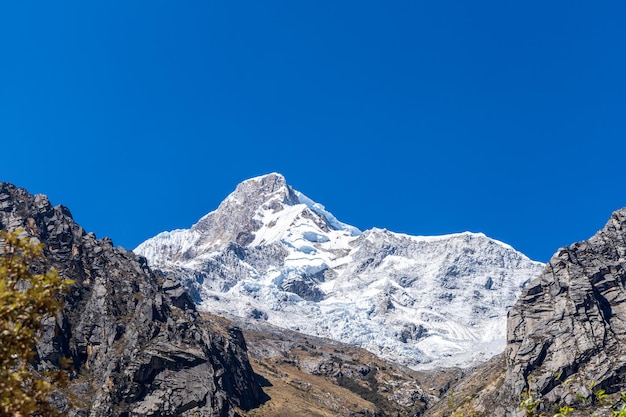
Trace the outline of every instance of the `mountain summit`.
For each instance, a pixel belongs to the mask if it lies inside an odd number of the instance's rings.
[[[201,309],[246,320],[261,320],[288,329],[362,346],[382,357],[422,369],[440,366],[468,366],[485,360],[504,349],[506,312],[514,303],[525,284],[540,274],[544,264],[532,261],[508,245],[473,232],[428,237],[400,234],[376,228],[363,232],[339,221],[321,205],[289,186],[282,175],[273,173],[244,181],[212,212],[203,217],[189,229],[161,233],[138,246],[135,250],[164,272],[180,280]]]
[[[221,203],[217,209],[201,218],[191,229],[163,232],[138,246],[136,251],[143,254],[156,265],[184,264],[189,260],[215,250],[223,249],[232,243],[242,246],[252,246],[267,245],[286,238],[293,227],[305,228],[314,233],[318,231],[325,233],[332,230],[347,232],[350,236],[361,234],[358,229],[339,222],[319,204],[314,202],[288,185],[281,174],[272,173],[244,181]]]

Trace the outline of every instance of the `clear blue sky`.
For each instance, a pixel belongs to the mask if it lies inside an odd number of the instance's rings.
[[[108,236],[128,249],[161,231],[187,227],[212,209],[244,179],[273,171],[283,173],[291,185],[327,207],[338,219],[361,228],[384,227],[393,231],[425,235],[469,231],[481,232],[508,243],[536,260],[547,261],[557,248],[589,237],[605,223],[613,210],[626,206],[626,3],[622,1],[419,1],[13,1],[0,4],[0,179],[48,196],[53,203],[68,206],[79,223],[99,237]]]

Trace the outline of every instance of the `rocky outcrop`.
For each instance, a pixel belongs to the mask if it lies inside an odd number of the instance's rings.
[[[551,402],[574,401],[573,392],[589,397],[589,384],[593,382],[596,388],[612,392],[626,390],[626,208],[613,213],[606,226],[590,239],[559,250],[550,261],[539,279],[530,284],[509,314],[506,356],[508,365],[505,387],[514,396],[518,397],[530,385],[530,389]],[[571,378],[566,385],[561,382]]]
[[[507,326],[508,330],[507,348],[503,355],[502,366],[492,366],[486,374],[482,368],[467,377],[468,381],[479,379],[487,382],[479,387],[480,393],[472,402],[470,408],[479,415],[515,416],[524,415],[519,406],[522,399],[529,394],[540,401],[538,409],[548,411],[555,405],[569,404],[584,415],[611,415],[595,394],[602,389],[610,395],[626,391],[626,208],[613,213],[606,226],[590,239],[559,250],[546,266],[540,277],[529,284],[509,313]],[[428,415],[439,415],[432,410]],[[476,396],[476,392],[466,394]]]
[[[68,392],[74,401],[69,415],[110,416],[235,416],[237,408],[248,409],[259,404],[264,395],[249,364],[244,339],[239,329],[231,327],[220,328],[200,318],[191,299],[175,279],[168,279],[150,270],[145,259],[121,248],[114,248],[110,239],[99,240],[74,222],[68,209],[62,206],[53,207],[44,195],[31,196],[27,191],[6,183],[0,183],[0,229],[24,228],[27,233],[45,244],[44,254],[50,266],[58,270],[63,277],[74,280],[62,314],[47,323],[38,350],[40,370],[54,368],[62,356],[73,359],[72,381]]]
[[[237,322],[242,328],[247,340],[252,364],[259,374],[268,380],[267,389],[271,399],[253,412],[259,417],[283,415],[296,416],[316,416],[329,415],[340,417],[370,416],[375,417],[418,417],[430,406],[436,403],[441,381],[437,380],[441,372],[421,374],[383,360],[362,349],[326,339],[309,336],[283,329],[267,324],[241,320]],[[426,392],[422,387],[428,387]]]

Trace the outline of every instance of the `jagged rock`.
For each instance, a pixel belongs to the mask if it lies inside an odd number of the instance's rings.
[[[571,402],[575,400],[570,392],[590,395],[588,386],[591,382],[610,393],[626,389],[626,261],[626,208],[613,213],[606,226],[590,239],[559,250],[549,262],[540,278],[531,283],[509,314],[506,356],[508,365],[505,387],[517,398],[532,380],[530,389],[552,402],[564,400]],[[561,382],[571,377],[575,378],[565,386]]]
[[[306,276],[293,276],[288,278],[282,283],[281,288],[286,291],[297,294],[299,296],[304,300],[317,302],[324,299],[324,293],[318,286],[314,279],[305,275]]]
[[[519,403],[529,392],[533,397],[542,400],[538,408],[545,413],[558,404],[570,404],[578,411],[573,416],[610,415],[608,410],[597,402],[593,392],[603,388],[608,394],[626,392],[626,208],[614,212],[605,226],[590,239],[559,250],[546,266],[541,276],[529,284],[508,314],[508,343],[504,354],[505,366],[493,366],[485,377],[483,368],[469,375],[465,383],[479,379],[493,383],[475,386],[480,395],[472,401],[471,409],[484,416],[524,416]],[[437,416],[441,415],[432,410],[427,415]],[[476,395],[465,390],[464,395]]]
[[[416,325],[412,323],[408,323],[410,324],[405,324],[399,332],[397,336],[400,341],[404,343],[411,340],[418,340],[424,337],[428,333],[428,329],[421,325]]]
[[[57,269],[62,276],[75,282],[67,296],[64,311],[55,319],[47,321],[38,349],[39,369],[55,368],[62,356],[71,358],[75,369],[68,392],[77,399],[69,414],[96,416],[234,416],[236,407],[247,409],[259,404],[264,395],[254,376],[246,355],[246,345],[238,328],[215,330],[200,318],[191,299],[176,280],[152,272],[143,258],[121,248],[114,248],[111,239],[98,240],[74,222],[68,209],[62,206],[53,207],[44,195],[31,196],[27,191],[6,183],[0,183],[0,229],[22,228],[45,245],[44,255],[51,266]],[[55,404],[67,404],[65,400],[55,398]]]

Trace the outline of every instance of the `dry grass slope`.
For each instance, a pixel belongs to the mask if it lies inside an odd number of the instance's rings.
[[[250,323],[236,323],[242,327],[248,348],[250,361],[270,399],[259,407],[248,411],[241,410],[240,414],[245,417],[309,416],[314,417],[362,416],[383,417],[412,417],[422,415],[454,381],[461,377],[462,373],[457,370],[429,373],[412,371],[382,360],[362,349],[328,340],[304,335],[270,326],[262,322]],[[214,326],[222,327],[232,325],[227,319],[206,314],[205,318]]]

